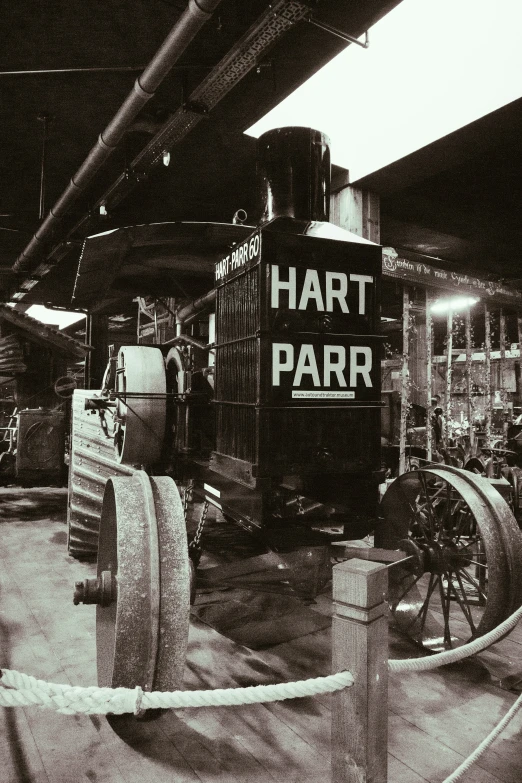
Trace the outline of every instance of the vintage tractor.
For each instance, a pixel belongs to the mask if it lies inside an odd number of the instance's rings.
[[[401,562],[393,568],[392,605],[405,630],[430,649],[452,646],[497,624],[522,598],[518,564],[522,559],[522,537],[502,499],[483,478],[463,479],[459,472],[442,465],[403,476],[385,495],[387,520],[380,519],[379,487],[384,478],[380,448],[380,308],[381,248],[328,222],[330,171],[329,145],[324,134],[304,128],[285,128],[263,134],[259,142],[264,213],[258,227],[237,226],[237,238],[215,261],[212,290],[176,307],[176,335],[160,345],[128,345],[111,357],[101,391],[75,391],[70,465],[69,552],[78,557],[98,556],[98,576],[76,585],[75,603],[97,603],[98,684],[162,690],[178,688],[185,660],[191,595],[201,586],[248,584],[259,589],[289,591],[311,601],[330,579],[332,544],[362,538],[375,530],[378,558]],[[210,521],[210,508],[249,534],[259,547],[257,555],[209,568],[200,568],[201,538]],[[442,619],[442,630],[427,630],[433,611]],[[337,556],[349,556],[349,549],[340,545]]]

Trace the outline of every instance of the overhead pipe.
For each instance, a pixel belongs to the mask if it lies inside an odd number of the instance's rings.
[[[28,69],[0,70],[0,77],[9,76],[30,76],[53,75],[75,74],[96,73],[110,73],[143,71],[146,66],[99,66],[89,67],[67,68],[45,69]]]
[[[187,7],[176,23],[160,48],[142,74],[137,78],[132,90],[110,123],[100,135],[95,145],[66,188],[13,266],[13,272],[23,272],[31,266],[31,261],[40,254],[46,240],[50,238],[56,224],[68,211],[84,190],[94,175],[117,146],[127,130],[143,107],[153,96],[165,77],[222,0],[189,0]]]

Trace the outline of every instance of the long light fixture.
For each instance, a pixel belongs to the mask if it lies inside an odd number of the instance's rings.
[[[430,307],[431,311],[435,313],[444,313],[450,310],[454,311],[461,310],[474,305],[480,300],[474,297],[469,297],[461,296],[459,297],[451,297],[449,298],[436,300]]]

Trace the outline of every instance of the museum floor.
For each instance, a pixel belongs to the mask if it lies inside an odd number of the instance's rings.
[[[329,696],[254,706],[174,710],[153,721],[123,720],[116,734],[104,718],[62,715],[37,708],[0,708],[0,783],[212,783],[293,783],[327,783],[330,775],[330,717]],[[73,582],[93,574],[94,565],[77,562],[66,554],[65,489],[0,489],[0,605],[1,665],[51,681],[83,685],[96,685],[95,607],[72,605]],[[302,606],[296,599],[235,589],[200,593],[193,611],[184,687],[191,689],[225,687],[293,680],[330,673],[330,601],[327,592],[313,606]],[[517,696],[499,686],[498,676],[522,669],[522,628],[518,627],[511,635],[479,659],[429,672],[391,675],[389,697],[389,783],[436,783],[452,772],[500,720]],[[463,779],[469,783],[519,783],[522,778],[521,713]],[[390,658],[418,655],[417,651],[390,629]]]

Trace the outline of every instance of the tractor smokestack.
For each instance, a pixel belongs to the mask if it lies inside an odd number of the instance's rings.
[[[266,132],[258,139],[258,173],[262,210],[261,224],[283,216],[305,221],[329,221],[330,185],[331,180],[330,165],[330,141],[326,135],[316,130],[302,127],[285,127]]]

